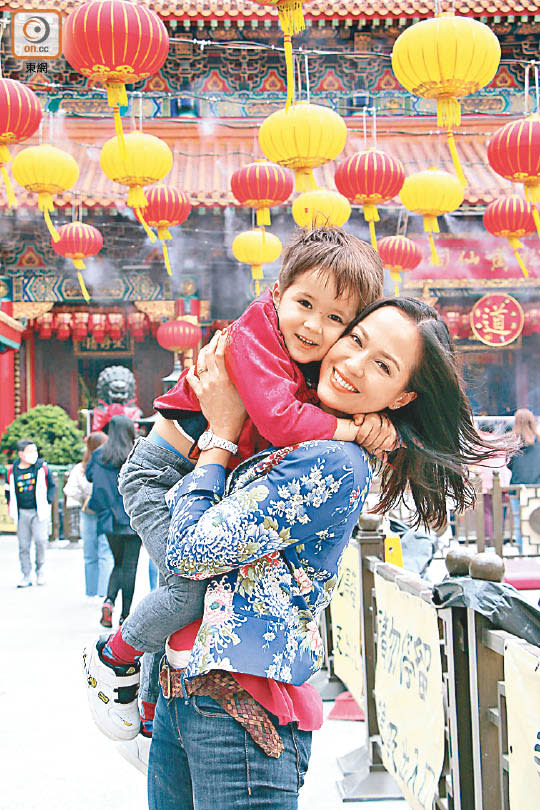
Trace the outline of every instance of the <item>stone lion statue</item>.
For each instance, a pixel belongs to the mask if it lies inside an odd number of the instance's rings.
[[[102,430],[114,415],[123,414],[136,422],[141,415],[141,411],[135,401],[136,387],[135,376],[131,370],[124,366],[109,366],[102,370],[98,377],[97,386],[98,405],[93,409],[92,430]]]

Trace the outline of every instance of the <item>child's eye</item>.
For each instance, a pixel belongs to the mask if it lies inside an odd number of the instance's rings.
[[[377,361],[377,363],[379,367],[385,374],[390,375],[390,370],[387,364],[382,361]]]
[[[329,317],[332,320],[340,324],[343,324],[343,319],[339,316],[334,314],[330,314]]]
[[[311,303],[308,301],[304,299],[301,299],[297,302],[302,306],[303,306],[307,308],[311,308]]]

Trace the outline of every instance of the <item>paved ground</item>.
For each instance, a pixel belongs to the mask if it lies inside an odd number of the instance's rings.
[[[102,736],[90,720],[80,670],[80,652],[86,641],[99,632],[99,606],[87,604],[83,596],[83,562],[81,549],[50,548],[47,553],[47,586],[19,590],[14,587],[20,577],[14,536],[0,536],[0,597],[3,644],[0,673],[0,756],[2,779],[0,810],[143,810],[147,807],[144,777],[120,757],[114,744]],[[337,810],[344,807],[334,785],[340,775],[335,758],[360,746],[364,738],[364,723],[325,720],[322,730],[315,734],[313,754],[306,784],[301,795],[300,810]],[[142,597],[148,588],[147,559],[141,555],[135,599]],[[407,810],[405,801],[354,804],[364,810]],[[325,704],[327,713],[332,704]]]

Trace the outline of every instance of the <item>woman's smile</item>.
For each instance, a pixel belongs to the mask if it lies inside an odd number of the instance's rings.
[[[359,391],[345,375],[341,373],[334,367],[332,373],[330,380],[333,386],[339,391],[346,391],[357,394],[360,393]]]

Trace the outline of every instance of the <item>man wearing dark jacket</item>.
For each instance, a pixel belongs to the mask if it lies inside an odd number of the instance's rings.
[[[35,542],[35,559],[36,581],[37,585],[44,585],[44,564],[48,535],[51,507],[56,489],[52,476],[44,460],[39,458],[36,443],[29,439],[24,439],[17,442],[18,461],[8,468],[8,484],[7,493],[9,505],[9,512],[17,527],[19,554],[22,578],[17,587],[24,588],[32,585],[31,572],[31,544]]]

